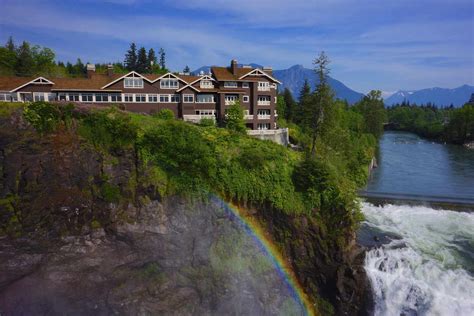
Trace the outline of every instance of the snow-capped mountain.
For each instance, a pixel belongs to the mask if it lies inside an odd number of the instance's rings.
[[[474,93],[474,86],[464,85],[457,88],[451,89],[437,87],[433,88],[409,91],[398,91],[389,97],[385,99],[385,105],[392,105],[396,103],[402,103],[403,101],[407,101],[411,103],[421,104],[426,104],[429,102],[438,106],[448,106],[452,104],[458,107],[467,103],[472,93]]]

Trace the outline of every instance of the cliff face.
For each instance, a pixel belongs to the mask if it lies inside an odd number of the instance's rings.
[[[20,114],[0,120],[0,313],[5,314],[65,314],[109,314],[114,313],[137,314],[253,314],[302,313],[301,307],[291,295],[284,281],[248,235],[217,206],[203,201],[192,201],[178,197],[161,197],[152,185],[145,181],[147,171],[142,169],[133,150],[116,151],[112,154],[99,152],[81,140],[72,132],[62,131],[42,137],[25,124]],[[342,247],[331,239],[318,222],[309,216],[292,217],[269,208],[249,209],[247,216],[255,217],[279,245],[293,267],[296,275],[310,296],[323,298],[333,305],[337,314],[358,314],[364,307],[365,275],[361,269],[361,254],[354,245]],[[328,307],[319,300],[318,308],[323,311]],[[354,238],[349,234],[344,245]]]

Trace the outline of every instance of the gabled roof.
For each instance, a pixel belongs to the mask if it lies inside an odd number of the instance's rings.
[[[142,75],[134,71],[132,71],[128,73],[122,76],[121,76],[113,81],[108,83],[100,89],[104,89],[109,86],[125,78],[131,76],[129,75],[136,76],[140,77],[144,79],[150,83],[154,82],[153,81]]]
[[[264,71],[258,68],[245,68],[243,67],[237,68],[236,74],[233,74],[229,67],[211,67],[211,70],[218,81],[236,81],[245,79],[247,76],[256,74],[264,76],[277,83],[281,84],[282,83]]]
[[[273,77],[269,75],[269,74],[258,68],[256,68],[254,69],[248,73],[239,77],[239,80],[243,79],[248,76],[257,75],[265,76],[266,77],[273,81],[278,83],[280,84],[282,83]]]
[[[192,86],[194,84],[204,79],[208,80],[217,81],[209,75],[205,75],[201,76],[188,76],[190,80],[191,78],[192,77],[196,77],[198,78],[190,82],[185,86],[177,90],[177,92],[181,92],[180,91],[185,89],[185,88],[189,87],[193,89],[198,92],[200,92],[200,90]]]
[[[27,83],[35,79],[35,77],[0,77],[0,91],[6,91],[10,92],[12,90],[21,86],[23,86]]]

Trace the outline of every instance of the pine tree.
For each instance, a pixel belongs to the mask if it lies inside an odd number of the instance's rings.
[[[286,105],[285,118],[289,121],[293,121],[294,119],[295,112],[296,108],[296,103],[294,99],[293,98],[291,91],[287,88],[286,87],[283,93],[283,97]]]
[[[187,64],[183,70],[184,73],[190,73],[190,69],[188,65]]]
[[[165,52],[163,48],[160,48],[159,55],[160,56],[159,59],[159,64],[162,69],[165,69],[166,67],[165,56]]]
[[[14,52],[15,51],[15,47],[14,42],[12,36],[10,36],[5,46],[10,52]]]
[[[78,58],[75,65],[73,67],[73,74],[79,76],[85,75],[87,73],[87,69],[85,65],[82,62],[80,58]]]
[[[33,74],[35,64],[34,61],[30,45],[27,41],[23,41],[22,45],[18,48],[17,53],[17,60],[15,70],[17,75],[20,76],[28,76]]]
[[[145,73],[149,72],[149,66],[147,54],[146,49],[143,47],[141,47],[138,52],[137,63],[136,61],[136,66],[135,70],[139,73]]]
[[[126,54],[124,62],[126,67],[129,71],[136,70],[137,62],[137,54],[136,47],[135,43],[132,42],[129,49]]]
[[[148,52],[148,61],[150,70],[152,70],[157,63],[157,58],[155,52],[153,48],[150,48]]]
[[[321,52],[319,56],[314,61],[315,71],[319,81],[313,94],[305,100],[304,99],[303,106],[304,114],[303,125],[308,128],[311,136],[311,156],[315,158],[317,137],[323,132],[325,127],[324,125],[326,112],[328,112],[333,101],[333,94],[327,80],[329,73],[329,67],[328,69],[329,60],[325,53]]]
[[[304,83],[300,91],[299,96],[299,101],[297,105],[294,109],[292,113],[293,118],[292,116],[294,122],[299,124],[303,122],[304,120],[305,113],[304,112],[305,105],[309,102],[309,99],[311,95],[311,89],[309,83],[307,79],[305,79]]]

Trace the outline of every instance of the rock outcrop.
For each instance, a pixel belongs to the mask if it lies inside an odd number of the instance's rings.
[[[70,131],[62,131],[41,137],[25,123],[19,113],[0,120],[0,314],[173,314],[177,315],[222,314],[262,315],[302,313],[301,307],[291,294],[285,282],[252,239],[217,206],[201,200],[194,201],[180,197],[162,197],[152,185],[145,181],[147,171],[140,168],[136,154],[131,150],[116,151],[111,154],[98,151]],[[333,309],[336,314],[356,315],[365,312],[366,278],[362,268],[363,252],[352,242],[354,235],[350,231],[341,244],[332,239],[315,219],[308,216],[290,216],[265,206],[257,209],[248,208],[248,214],[260,222],[288,259],[305,291],[312,297],[319,297],[315,302],[321,312]]]

